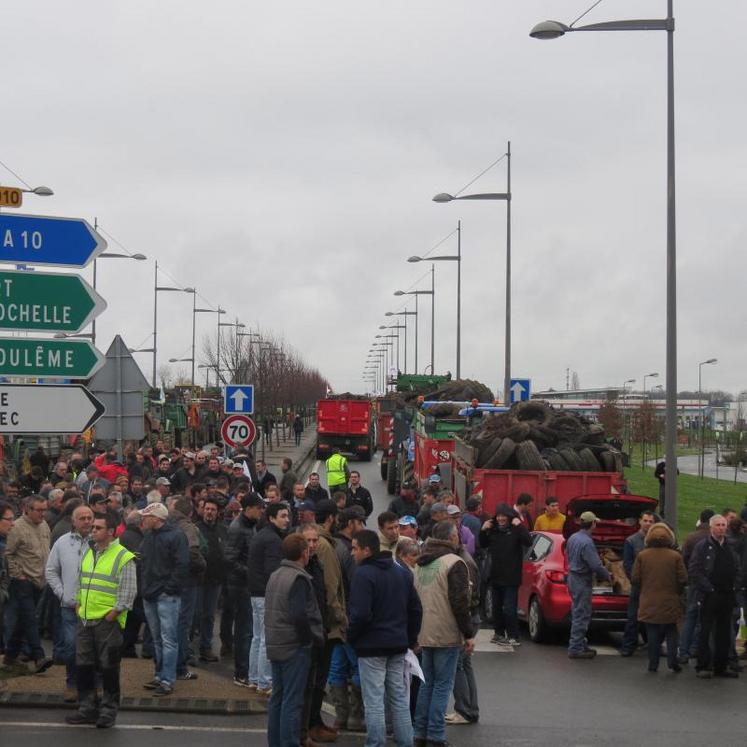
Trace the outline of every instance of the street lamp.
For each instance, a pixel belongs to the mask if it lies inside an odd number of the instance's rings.
[[[407,311],[405,310],[397,312],[386,312],[385,316],[389,317],[394,316],[404,316],[405,340],[405,373],[407,373],[407,357],[406,353],[407,341],[407,316],[415,316],[416,348],[416,356],[417,354],[417,311]],[[415,364],[415,370],[417,374],[417,358]],[[416,298],[416,308],[417,306],[417,296]]]
[[[158,286],[158,261],[155,262],[154,285],[154,316],[153,339],[153,357],[152,378],[151,387],[156,388],[157,364],[157,301],[159,292],[174,292],[195,293],[194,289],[189,287],[185,288],[166,286]]]
[[[396,334],[381,335],[377,335],[374,337],[383,339],[390,338],[397,341],[396,346],[396,367],[399,372],[399,337],[398,333]],[[393,341],[391,344],[394,345]],[[391,362],[394,363],[394,361]]]
[[[53,335],[53,338],[58,339],[67,339],[74,338],[93,339],[93,333],[81,333],[73,334],[62,332],[58,332]]]
[[[718,362],[716,358],[711,358],[698,364],[698,399],[700,414],[700,435],[699,468],[699,475],[702,480],[704,477],[704,465],[705,451],[704,447],[705,425],[705,409],[702,402],[702,366],[715,364]]]
[[[646,378],[659,378],[659,372],[654,372],[643,376],[643,401],[645,404],[646,398]],[[644,435],[642,447],[642,470],[645,466],[646,460],[647,445],[647,441]],[[654,420],[656,417],[655,411],[654,413]],[[644,432],[645,435],[645,429]]]
[[[431,301],[431,368],[433,372],[433,367],[435,343],[435,288],[434,267],[432,264],[431,271],[431,290],[422,290],[408,291],[396,290],[394,296],[415,295],[415,313],[417,316],[418,310],[418,299],[419,295],[431,295]],[[416,315],[415,336],[415,371],[417,374],[418,368],[418,330],[417,317]]]
[[[511,224],[511,203],[512,199],[511,184],[511,142],[508,140],[506,153],[507,167],[507,189],[505,193],[483,193],[455,196],[448,193],[440,193],[432,198],[435,203],[446,203],[458,200],[476,200],[505,201],[507,210],[506,251],[505,334],[504,393],[504,401],[509,404],[510,396],[509,391],[510,387],[511,369]]]
[[[456,346],[456,378],[460,380],[461,362],[461,263],[462,259],[461,254],[461,221],[459,219],[457,229],[457,255],[451,255],[430,256],[426,258],[418,256],[412,256],[408,258],[408,262],[414,263],[424,261],[456,261],[457,265],[457,323]]]
[[[398,371],[399,373],[399,330],[404,330],[404,372],[407,372],[407,325],[394,324],[396,325],[380,325],[379,330],[396,330],[398,355],[397,361]]]
[[[556,21],[545,21],[536,25],[529,34],[535,39],[555,39],[571,31],[637,31],[660,30],[667,32],[667,202],[666,343],[666,413],[665,452],[666,474],[664,502],[660,509],[671,525],[677,526],[677,466],[676,445],[677,423],[677,338],[675,182],[674,97],[674,66],[673,37],[675,26],[673,14],[673,0],[667,0],[667,17],[663,19],[629,20],[606,22],[575,27],[575,23],[583,17],[586,12],[569,26]]]

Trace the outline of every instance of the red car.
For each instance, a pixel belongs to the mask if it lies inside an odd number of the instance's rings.
[[[571,599],[566,583],[567,574],[566,539],[579,528],[577,517],[584,511],[591,511],[599,518],[593,537],[599,549],[610,548],[617,550],[622,559],[622,547],[626,538],[638,530],[638,519],[643,510],[656,510],[657,500],[642,496],[605,494],[580,497],[569,501],[566,511],[566,521],[563,534],[540,531],[532,532],[532,543],[525,553],[521,584],[518,595],[518,617],[527,622],[530,638],[537,642],[544,640],[551,628],[570,627]],[[592,601],[592,627],[623,628],[627,617],[628,594],[616,593],[609,585],[595,588]]]

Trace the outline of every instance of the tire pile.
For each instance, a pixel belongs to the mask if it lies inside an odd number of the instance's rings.
[[[514,405],[509,412],[487,416],[463,434],[462,439],[477,450],[475,467],[487,469],[520,469],[529,470],[622,472],[622,454],[605,442],[604,428],[577,414],[554,410],[544,402],[530,401]]]

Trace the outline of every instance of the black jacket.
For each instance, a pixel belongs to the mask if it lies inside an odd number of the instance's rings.
[[[359,486],[355,492],[350,488],[348,488],[347,493],[346,507],[359,506],[364,510],[367,518],[373,511],[373,503],[370,491],[366,488],[362,486]]]
[[[324,499],[328,499],[329,497],[328,491],[320,485],[315,488],[307,485],[305,489],[305,499],[311,501],[315,504]]]
[[[714,584],[725,580],[714,578],[714,570],[716,555],[718,550],[716,541],[709,535],[695,546],[689,561],[688,569],[689,579],[694,588],[697,600],[701,602],[706,595],[715,591]],[[735,570],[733,579],[726,579],[730,587],[734,590],[741,590],[744,586],[740,559],[728,541],[724,540],[723,547],[731,554]]]
[[[277,480],[275,476],[267,470],[261,478],[258,475],[253,478],[253,483],[254,489],[263,496],[265,489],[271,484],[277,484]]]
[[[316,555],[310,557],[306,570],[312,576],[312,584],[322,618],[323,627],[325,635],[329,632],[329,616],[327,604],[326,586],[324,580],[324,574],[322,566]]]
[[[217,585],[224,583],[226,574],[226,566],[224,554],[228,531],[228,527],[219,520],[212,524],[207,524],[201,519],[196,525],[207,545],[206,556],[206,568],[204,576],[204,584]]]
[[[161,528],[145,532],[140,548],[141,558],[141,595],[145,600],[154,601],[162,594],[179,596],[187,583],[189,567],[189,552],[188,541],[183,531],[168,520]]]
[[[269,523],[256,534],[249,547],[248,564],[248,585],[250,595],[254,597],[264,597],[266,588],[270,575],[279,567],[283,557],[281,548],[283,536],[274,524]]]
[[[224,552],[224,557],[227,573],[227,585],[247,589],[249,578],[248,562],[250,545],[257,532],[257,521],[250,520],[242,513],[234,519],[228,528]]]
[[[420,511],[420,505],[418,501],[407,501],[402,497],[400,496],[391,501],[388,510],[397,514],[399,518],[409,515],[415,517],[417,517]]]
[[[508,529],[502,530],[496,526],[487,530],[480,530],[479,541],[480,546],[487,549],[490,557],[490,583],[501,586],[521,586],[524,548],[531,544],[531,536],[523,524],[516,526],[509,524]]]

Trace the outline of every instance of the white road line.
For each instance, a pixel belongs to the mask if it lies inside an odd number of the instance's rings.
[[[312,472],[319,472],[321,464],[321,460],[317,460],[314,465]]]
[[[204,732],[245,733],[266,733],[267,729],[244,727],[246,728],[230,727],[170,725],[129,724],[117,723],[115,728],[121,730],[131,730],[138,731],[153,730],[183,732],[187,731]],[[20,721],[0,721],[0,726],[9,727],[23,727],[46,728],[80,728],[77,726],[69,725],[65,723]],[[90,725],[82,725],[82,727],[90,730]]]

